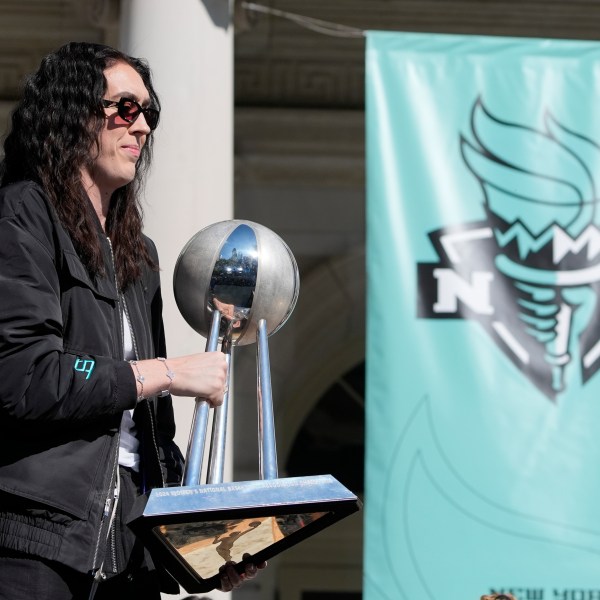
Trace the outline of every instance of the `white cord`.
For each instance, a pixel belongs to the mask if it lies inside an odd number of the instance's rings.
[[[365,31],[361,29],[347,26],[283,11],[259,4],[251,2],[243,2],[240,5],[245,9],[285,18],[301,26],[318,33],[336,37],[360,38],[365,36]]]

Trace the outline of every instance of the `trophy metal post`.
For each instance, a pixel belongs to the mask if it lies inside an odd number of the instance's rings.
[[[208,336],[206,351],[216,351],[221,339],[221,349],[228,357],[228,379],[223,404],[214,410],[206,483],[200,482],[209,418],[209,404],[198,397],[195,407],[182,486],[151,490],[134,512],[129,525],[188,593],[209,591],[219,586],[219,567],[232,559],[241,574],[249,561],[257,563],[270,558],[360,509],[360,500],[330,475],[279,478],[278,473],[268,343],[268,336],[280,329],[292,312],[298,296],[299,278],[296,262],[287,245],[275,234],[264,226],[249,221],[231,220],[214,224],[198,232],[186,245],[179,256],[174,275],[175,298],[183,317],[198,332]],[[259,437],[259,480],[223,483],[225,444],[233,352],[234,346],[257,342],[257,382]]]

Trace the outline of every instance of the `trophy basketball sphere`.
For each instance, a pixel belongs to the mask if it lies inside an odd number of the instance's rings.
[[[281,328],[293,311],[298,297],[300,284],[298,269],[294,256],[283,240],[268,228],[250,221],[232,220],[217,223],[204,228],[192,237],[182,250],[176,264],[173,283],[176,302],[183,317],[194,330],[208,338],[210,333],[212,318],[215,310],[220,311],[223,317],[219,333],[221,338],[231,335],[231,342],[235,345],[244,345],[256,342],[259,320],[266,319],[268,336]]]

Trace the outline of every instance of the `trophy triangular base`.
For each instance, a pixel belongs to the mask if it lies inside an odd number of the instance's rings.
[[[272,557],[360,509],[361,503],[359,499],[330,475],[312,476],[155,489],[149,495],[145,504],[134,513],[129,525],[161,563],[188,593],[206,592],[216,588],[220,584],[219,569],[228,560],[235,561],[240,573],[244,570],[243,554],[248,553],[254,563],[259,563]]]

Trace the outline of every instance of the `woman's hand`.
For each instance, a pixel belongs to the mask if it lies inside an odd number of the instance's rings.
[[[254,578],[260,570],[264,569],[267,565],[266,561],[257,564],[253,562],[247,562],[243,573],[239,574],[235,568],[236,563],[233,561],[227,561],[219,570],[221,583],[218,589],[224,592],[228,592],[241,586],[244,582]],[[244,561],[251,559],[250,554],[246,553],[242,557]]]
[[[225,355],[221,352],[206,352],[166,359],[165,361],[154,359],[132,362],[132,369],[136,378],[138,397],[143,398],[159,394],[163,391],[169,391],[172,395],[204,398],[213,407],[219,406],[223,401],[227,376],[227,363]],[[170,371],[172,379],[168,376]]]

